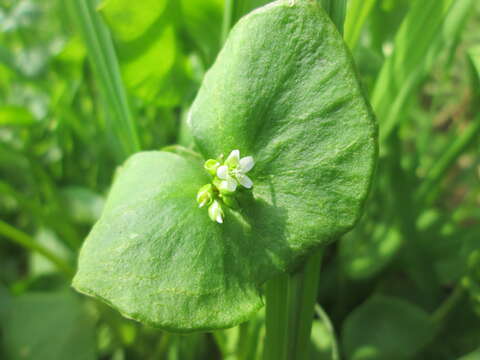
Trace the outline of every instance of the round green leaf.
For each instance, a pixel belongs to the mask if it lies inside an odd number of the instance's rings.
[[[350,56],[333,24],[314,0],[275,2],[248,15],[238,23],[205,80],[192,108],[189,123],[203,159],[163,152],[147,152],[133,155],[119,172],[109,195],[102,215],[83,246],[74,285],[78,290],[104,300],[127,316],[172,331],[207,330],[233,326],[247,319],[262,305],[259,289],[266,280],[279,273],[290,269],[311,251],[349,230],[358,219],[369,188],[376,157],[376,126],[368,105],[362,95]],[[238,191],[235,196],[238,210],[225,209],[224,224],[213,223],[205,208],[198,208],[196,197],[198,190],[213,179],[201,166],[206,159],[228,154],[238,148],[243,156],[253,155],[256,165],[249,174],[254,182],[253,190]]]
[[[211,221],[205,209],[197,208],[196,195],[199,188],[211,180],[198,162],[168,152],[142,152],[131,157],[120,171],[108,197],[102,217],[94,227],[81,251],[78,270],[73,284],[79,291],[101,298],[126,316],[156,326],[176,331],[198,330],[232,326],[243,321],[262,305],[254,279],[257,274],[251,273],[253,266],[249,253],[254,244],[253,239],[244,239],[233,221],[222,226]]]
[[[364,280],[372,277],[376,275],[381,271],[394,259],[402,245],[402,235],[396,224],[387,223],[371,220],[362,224],[362,220],[357,227],[340,240],[339,253],[342,269],[349,278],[353,280]]]
[[[343,346],[348,360],[401,360],[412,359],[417,352],[428,342],[433,332],[433,327],[427,313],[415,305],[398,298],[389,297],[377,295],[371,298],[354,310],[345,321],[342,333]]]

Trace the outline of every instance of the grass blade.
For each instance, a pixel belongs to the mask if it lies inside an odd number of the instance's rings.
[[[345,21],[345,35],[344,35],[346,43],[348,44],[349,48],[353,50],[357,43],[360,36],[361,30],[372,9],[376,2],[376,0],[350,0],[347,11]]]
[[[0,235],[13,242],[20,245],[28,250],[38,253],[47,259],[55,265],[59,271],[65,274],[69,278],[73,277],[74,271],[72,267],[68,264],[58,257],[48,249],[44,247],[37,242],[33,240],[30,236],[15,228],[11,226],[7,223],[1,220],[0,221]]]
[[[380,125],[380,143],[385,142],[403,116],[403,110],[413,91],[421,82],[428,70],[427,55],[441,32],[439,30],[448,13],[453,0],[428,0],[414,2],[411,9],[408,13],[397,34],[394,43],[393,52],[389,58],[385,61],[375,85],[372,96],[372,105],[379,119]]]
[[[78,28],[83,38],[87,48],[90,61],[107,106],[107,111],[110,118],[118,122],[115,124],[111,124],[113,133],[115,133],[121,145],[125,157],[140,150],[140,143],[138,137],[136,128],[121,77],[119,65],[112,40],[108,29],[95,9],[93,0],[74,0],[70,3],[72,16],[78,25]]]
[[[437,193],[438,185],[451,165],[469,148],[478,137],[480,133],[480,116],[477,116],[462,133],[460,136],[456,137],[452,144],[448,144],[448,146],[443,153],[443,155],[433,166],[428,173],[427,179],[421,185],[416,195],[417,201],[421,202],[426,201],[430,203]],[[471,48],[468,54],[470,62],[478,75],[477,77],[480,82],[480,47]],[[474,111],[478,111],[478,105],[474,107]]]

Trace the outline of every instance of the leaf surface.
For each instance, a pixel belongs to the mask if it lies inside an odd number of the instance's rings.
[[[209,182],[208,176],[199,163],[188,160],[178,155],[165,152],[142,152],[131,157],[120,171],[107,200],[104,213],[93,229],[82,250],[79,269],[73,284],[78,290],[103,299],[128,317],[171,330],[183,331],[231,326],[243,320],[262,305],[255,283],[253,260],[249,255],[249,248],[252,244],[252,239],[243,239],[234,221],[221,226],[210,220],[205,209],[197,208],[196,193],[201,186]]]

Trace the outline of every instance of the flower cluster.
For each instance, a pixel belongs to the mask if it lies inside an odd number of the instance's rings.
[[[245,174],[254,167],[254,161],[252,156],[248,156],[240,158],[240,150],[233,150],[222,164],[222,160],[210,159],[203,164],[205,168],[213,177],[212,183],[204,185],[197,193],[197,200],[199,207],[208,206],[208,214],[211,219],[219,223],[223,223],[224,215],[222,204],[232,208],[237,208],[237,203],[234,195],[237,189],[240,185],[248,189],[252,188],[253,184],[252,180]]]

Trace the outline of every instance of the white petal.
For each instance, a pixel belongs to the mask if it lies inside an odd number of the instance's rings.
[[[255,164],[252,156],[248,156],[241,159],[240,162],[239,170],[243,173],[245,173],[251,170]]]
[[[231,168],[237,166],[240,160],[240,151],[238,150],[233,150],[229,155],[225,161],[225,164]]]
[[[226,180],[228,175],[228,167],[225,165],[221,165],[223,166],[219,166],[217,170],[217,174],[218,178],[223,179],[221,180]]]
[[[253,185],[253,181],[246,175],[242,174],[238,174],[237,177],[238,182],[243,186],[248,189],[250,189]]]
[[[228,190],[232,192],[234,192],[236,190],[237,184],[236,179],[230,176],[227,179],[228,186]]]
[[[216,221],[221,224],[223,223],[223,219],[221,214],[220,212],[217,216]]]
[[[226,181],[222,181],[221,185],[220,185],[222,189],[224,189],[230,192],[234,192],[236,190],[237,184],[236,180],[232,177],[228,175]]]

